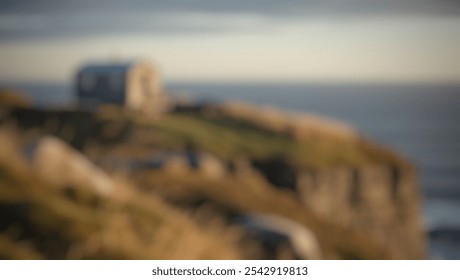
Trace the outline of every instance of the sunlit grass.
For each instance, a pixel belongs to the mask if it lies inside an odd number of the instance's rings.
[[[243,122],[223,117],[217,118],[207,117],[191,114],[172,114],[151,125],[152,133],[159,133],[162,140],[158,145],[182,147],[188,142],[192,142],[200,149],[208,151],[226,159],[230,159],[240,155],[244,155],[259,159],[282,156],[289,159],[299,167],[323,167],[339,165],[357,166],[375,162],[399,165],[402,161],[392,153],[361,139],[346,139],[317,134],[304,140],[296,140],[287,135],[268,131]]]

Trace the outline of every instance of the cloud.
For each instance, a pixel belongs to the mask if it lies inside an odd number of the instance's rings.
[[[436,13],[459,14],[460,1],[452,0],[339,0],[286,0],[282,1],[276,0],[235,0],[231,1],[223,0],[166,0],[162,1],[140,0],[82,0],[78,1],[66,0],[42,0],[30,1],[2,0],[0,4],[0,10],[5,12],[40,13],[72,13],[76,11],[95,11],[99,12],[110,11],[131,11],[135,12],[144,11],[175,12],[231,12],[245,12],[278,15],[287,15],[311,13],[327,14],[332,13],[376,13],[387,12],[392,13],[396,12],[413,13]]]
[[[0,32],[4,31],[5,32],[22,32],[24,31],[39,30],[47,27],[48,22],[44,16],[29,16],[25,17],[20,15],[16,15],[10,14],[12,15],[0,15]]]
[[[0,75],[5,79],[64,79],[78,63],[89,58],[106,57],[110,54],[120,54],[126,57],[144,56],[156,59],[167,71],[167,77],[174,79],[262,79],[301,80],[305,79],[386,80],[431,81],[458,80],[460,76],[459,59],[460,40],[458,34],[460,19],[458,11],[459,2],[446,0],[386,0],[382,1],[360,0],[285,0],[221,1],[215,0],[123,1],[119,0],[41,1],[20,1],[0,0]]]
[[[318,18],[329,19],[339,18],[346,20],[353,17],[398,15],[409,16],[453,16],[460,15],[460,2],[452,0],[336,0],[255,0],[251,1],[241,0],[226,1],[210,0],[177,0],[159,1],[137,0],[128,1],[118,0],[82,0],[78,1],[48,0],[27,1],[5,0],[0,2],[0,40],[11,40],[50,37],[66,37],[103,34],[162,34],[220,32],[259,28],[267,21],[305,21]]]
[[[100,35],[122,35],[137,34],[154,36],[159,35],[163,36],[183,34],[234,32],[247,32],[258,30],[263,31],[267,26],[271,26],[278,21],[270,17],[253,14],[242,14],[183,12],[174,12],[162,13],[145,11],[137,13],[129,12],[118,14],[113,14],[106,16],[102,16],[96,13],[75,13],[71,16],[63,15],[56,15],[52,17],[40,15],[35,15],[26,17],[14,15],[0,15],[0,41],[23,39],[37,39],[54,37],[65,38]]]

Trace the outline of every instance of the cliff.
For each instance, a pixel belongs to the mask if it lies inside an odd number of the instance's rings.
[[[284,254],[280,243],[274,254],[262,240],[261,236],[253,235],[239,222],[241,217],[253,213],[282,217],[310,229],[321,249],[321,259],[417,259],[426,257],[424,232],[421,221],[421,200],[414,167],[401,157],[366,140],[347,125],[315,116],[281,112],[277,109],[238,103],[223,104],[177,104],[171,112],[160,116],[146,116],[114,107],[102,107],[95,113],[59,110],[52,111],[2,106],[2,135],[12,143],[3,153],[0,163],[1,172],[2,212],[0,251],[15,252],[20,251],[16,245],[28,239],[28,257],[57,258],[276,258],[295,255]],[[44,197],[49,194],[54,200],[67,204],[70,192],[72,206],[89,215],[76,218],[71,211],[62,217]],[[137,248],[131,248],[124,242],[119,246],[101,241],[102,233],[108,234],[122,230],[126,233],[126,240],[136,240]],[[51,252],[39,246],[51,234],[59,235],[63,243]],[[44,221],[54,219],[76,228],[77,235],[70,231],[64,233],[56,226]],[[95,180],[103,181],[117,191],[100,194]],[[93,215],[107,217],[86,226],[84,220]],[[104,205],[88,203],[88,197],[95,197]],[[11,234],[14,223],[19,225],[21,234]],[[7,184],[20,184],[19,193],[10,189]],[[178,234],[167,238],[162,235],[169,230]],[[16,168],[12,168],[11,158],[17,158]],[[151,248],[141,255],[139,247]],[[195,237],[185,237],[191,228]],[[85,247],[90,240],[94,246],[90,250]],[[29,230],[37,224],[42,231]],[[141,230],[144,225],[150,230],[147,234]],[[47,142],[43,136],[57,137]],[[175,240],[184,248],[178,250]],[[192,249],[198,244],[204,250]],[[122,222],[105,223],[114,219]],[[14,258],[18,255],[3,253]],[[155,219],[163,220],[159,225]]]

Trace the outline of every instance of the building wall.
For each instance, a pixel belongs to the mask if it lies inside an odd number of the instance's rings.
[[[95,72],[87,71],[89,72],[82,71],[77,76],[77,92],[79,104],[82,107],[88,109],[92,109],[101,104],[118,104],[122,105],[124,103],[125,91],[125,73],[118,71]]]
[[[131,109],[142,111],[151,111],[158,107],[161,93],[160,80],[159,73],[149,63],[140,63],[135,65],[128,71],[127,76],[126,99],[126,106]]]

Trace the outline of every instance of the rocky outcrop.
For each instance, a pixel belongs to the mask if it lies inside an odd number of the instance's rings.
[[[414,169],[411,164],[388,151],[365,141],[352,129],[339,123],[312,116],[282,112],[277,109],[238,104],[227,105],[185,106],[179,107],[173,112],[154,119],[143,116],[128,116],[115,112],[115,117],[100,117],[101,113],[62,111],[49,111],[34,109],[8,108],[1,117],[5,123],[14,123],[21,130],[33,129],[40,136],[54,134],[65,141],[46,137],[36,143],[35,148],[30,154],[39,178],[50,184],[73,186],[82,189],[88,186],[93,192],[110,197],[111,175],[103,170],[108,167],[129,169],[123,174],[142,191],[135,199],[147,194],[164,198],[172,207],[192,212],[206,204],[219,209],[208,215],[223,220],[222,232],[231,232],[232,228],[226,225],[232,216],[255,212],[280,216],[309,227],[318,239],[324,258],[387,258],[416,259],[426,257],[424,232],[421,220],[421,199]],[[79,148],[79,152],[68,147],[65,142]],[[210,225],[205,223],[198,226],[205,228]],[[97,167],[92,162],[101,163]]]
[[[81,154],[70,147],[64,142],[54,137],[44,137],[32,145],[36,148],[32,151],[32,164],[39,177],[51,186],[78,188],[88,188],[99,195],[106,196],[114,192],[115,184],[113,180]]]
[[[255,235],[256,238],[264,240],[270,243],[280,243],[287,239],[288,246],[292,248],[292,254],[294,258],[303,259],[320,259],[323,257],[319,243],[315,235],[311,230],[304,226],[291,220],[279,216],[273,215],[247,214],[239,218],[239,223],[248,229],[249,233]],[[282,255],[283,253],[273,252],[278,255]]]
[[[320,216],[346,227],[358,230],[376,238],[389,246],[397,249],[400,258],[418,259],[426,256],[425,246],[426,242],[421,217],[421,196],[418,189],[414,170],[409,168],[399,169],[395,167],[382,165],[370,165],[356,168],[346,167],[338,167],[304,171],[299,173],[298,181],[295,187],[300,199],[311,209]]]
[[[246,103],[233,101],[218,105],[213,105],[206,108],[208,114],[222,114],[238,120],[247,122],[255,126],[279,133],[287,134],[298,140],[302,140],[317,134],[325,134],[330,136],[352,139],[359,137],[354,129],[347,124],[315,115],[297,112],[286,112],[274,107],[268,106],[257,106]]]

